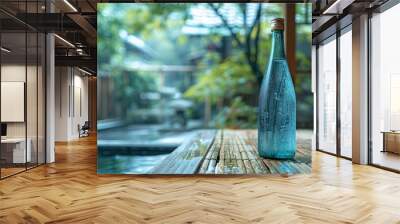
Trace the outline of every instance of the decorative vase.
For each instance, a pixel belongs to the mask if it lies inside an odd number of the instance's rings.
[[[296,98],[295,91],[284,50],[284,20],[280,18],[272,19],[272,45],[269,63],[267,70],[262,82],[259,98],[258,125],[258,152],[261,157],[275,159],[291,159],[295,156],[296,150]]]

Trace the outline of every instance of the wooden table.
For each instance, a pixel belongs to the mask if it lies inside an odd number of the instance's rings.
[[[259,157],[257,150],[257,130],[202,130],[197,133],[195,137],[189,139],[176,149],[156,167],[149,171],[149,173],[156,174],[249,174],[253,175],[266,174],[283,174],[287,175],[311,172],[311,139],[303,139],[298,137],[297,142],[297,151],[294,160],[280,160],[266,159]]]

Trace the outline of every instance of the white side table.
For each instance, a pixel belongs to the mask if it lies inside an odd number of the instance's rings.
[[[13,156],[12,154],[13,159],[12,162],[15,163],[20,163],[31,162],[31,155],[32,157],[31,151],[31,147],[32,143],[30,138],[27,139],[27,143],[26,152],[25,149],[25,138],[8,138],[4,139],[1,139],[1,144],[4,145],[12,146],[13,148]]]

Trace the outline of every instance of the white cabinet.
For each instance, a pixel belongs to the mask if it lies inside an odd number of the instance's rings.
[[[32,149],[32,143],[31,139],[28,138],[26,142],[25,143],[25,138],[9,138],[5,139],[1,140],[2,147],[4,146],[10,149],[11,147],[12,151],[12,163],[20,163],[31,162],[32,158],[31,147]],[[26,152],[25,149],[25,144],[27,143]]]

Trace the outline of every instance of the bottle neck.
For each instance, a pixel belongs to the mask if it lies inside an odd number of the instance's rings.
[[[272,59],[285,59],[284,42],[283,30],[273,30],[272,33],[272,48],[271,55]]]

